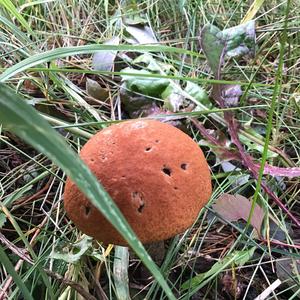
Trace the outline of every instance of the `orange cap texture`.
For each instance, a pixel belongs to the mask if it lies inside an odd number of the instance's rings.
[[[102,130],[93,136],[82,148],[80,156],[98,179],[115,202],[141,241],[145,244],[170,238],[190,227],[196,219],[201,209],[207,202],[211,195],[211,178],[209,168],[205,158],[199,146],[187,135],[173,126],[154,120],[136,120],[119,123]],[[68,177],[64,193],[64,205],[68,216],[81,231],[106,244],[128,245],[122,237],[107,220],[90,202]]]

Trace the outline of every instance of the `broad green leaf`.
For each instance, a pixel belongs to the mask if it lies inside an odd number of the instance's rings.
[[[208,24],[204,26],[201,32],[201,45],[210,67],[215,76],[217,76],[220,68],[223,63],[224,56],[233,57],[243,55],[248,53],[253,54],[255,49],[255,21],[249,21],[249,22],[233,27],[226,29],[222,31],[214,25]]]
[[[1,263],[5,268],[7,272],[11,275],[15,283],[19,288],[21,292],[24,299],[29,300],[33,300],[33,298],[29,291],[25,285],[22,279],[15,270],[14,267],[10,261],[8,257],[0,244],[0,259]]]
[[[30,106],[25,102],[23,98],[16,94],[10,89],[4,85],[0,85],[0,119],[5,129],[14,133],[45,155],[65,171],[65,172],[79,188],[90,200],[95,207],[103,214],[120,233],[140,258],[154,276],[166,293],[169,299],[175,299],[174,295],[157,267],[152,260],[120,211],[108,194],[89,169],[78,156],[69,146],[63,138]]]
[[[140,64],[142,63],[146,65],[145,68],[146,69],[151,72],[156,73],[154,74],[168,75],[172,73],[177,76],[177,71],[173,65],[162,62],[156,59],[151,55],[148,53],[144,53],[133,60],[132,64]]]
[[[132,92],[136,92],[145,95],[155,97],[159,97],[161,94],[169,84],[170,80],[169,79],[152,77],[154,78],[148,77],[140,77],[136,75],[134,76],[126,75],[122,75],[122,79],[125,83],[128,90]],[[122,71],[128,74],[132,73],[133,74],[151,75],[152,73],[146,70],[137,70],[129,67],[122,70]]]
[[[207,281],[210,280],[215,277],[221,272],[232,265],[232,264],[236,266],[241,266],[248,262],[252,257],[256,248],[257,247],[253,247],[249,249],[248,250],[236,251],[230,254],[223,259],[217,262],[212,266],[210,270],[204,273],[199,274],[190,280],[187,281],[183,283],[181,287],[183,290],[197,287],[197,289],[199,289],[206,284]]]
[[[211,69],[215,76],[217,76],[220,65],[220,62],[223,50],[225,46],[225,44],[222,38],[222,32],[215,26],[210,24],[206,24],[203,28],[201,32],[200,41],[201,39],[201,46],[206,57],[209,65]]]

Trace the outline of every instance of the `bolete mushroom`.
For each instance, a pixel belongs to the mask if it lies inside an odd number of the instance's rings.
[[[137,120],[123,122],[104,129],[93,136],[83,147],[80,153],[81,157],[111,196],[141,241],[145,244],[168,239],[185,230],[193,224],[197,217],[199,212],[209,199],[211,194],[211,178],[209,168],[201,149],[189,136],[173,126],[154,120]],[[128,245],[122,237],[107,220],[90,202],[68,177],[64,193],[64,206],[69,217],[81,231],[106,244]]]

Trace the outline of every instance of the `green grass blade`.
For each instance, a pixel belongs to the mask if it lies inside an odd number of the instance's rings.
[[[27,31],[29,33],[33,35],[34,35],[34,33],[27,22],[26,21],[23,17],[18,11],[16,7],[14,5],[10,0],[0,0],[0,5],[4,7],[5,7],[6,10],[17,19],[20,23]]]
[[[130,295],[129,284],[128,272],[129,262],[129,252],[127,247],[117,246],[116,248],[115,246],[114,260],[113,271],[115,287],[116,293],[118,300],[129,300],[131,299]]]
[[[83,54],[91,54],[95,53],[99,51],[109,51],[113,50],[116,51],[153,52],[158,52],[162,51],[166,52],[183,53],[193,55],[199,55],[191,51],[173,47],[156,45],[152,46],[134,45],[114,45],[96,44],[91,45],[87,45],[75,47],[68,47],[58,48],[34,55],[16,64],[5,71],[0,75],[0,82],[4,82],[13,76],[27,69],[38,65],[47,62],[52,61],[56,59],[65,57]]]
[[[0,85],[0,120],[6,129],[13,132],[25,141],[44,154],[65,171],[68,176],[75,182],[80,189],[111,223],[122,235],[131,247],[141,259],[151,272],[164,290],[170,299],[175,299],[174,295],[157,267],[152,260],[116,205],[111,199],[109,195],[100,184],[89,169],[68,145],[63,138],[53,129],[49,125],[33,108],[24,102],[22,97],[18,96],[14,92],[4,85]]]
[[[24,43],[32,43],[32,41],[21,31],[19,27],[18,27],[10,21],[4,17],[0,15],[0,24],[3,24],[3,26],[8,28],[18,39],[20,41]]]
[[[5,268],[7,272],[11,275],[15,283],[19,288],[25,300],[33,300],[33,298],[29,291],[23,282],[21,278],[15,270],[7,255],[6,254],[1,245],[0,246],[0,259],[1,263]]]

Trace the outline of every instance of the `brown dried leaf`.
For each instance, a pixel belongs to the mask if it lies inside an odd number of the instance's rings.
[[[241,219],[247,222],[249,215],[251,210],[252,202],[246,198],[240,195],[222,194],[213,206],[213,209],[224,219],[229,222],[237,221]],[[256,230],[259,235],[260,233],[262,224],[264,216],[264,213],[262,208],[256,204],[254,210],[250,223]]]

